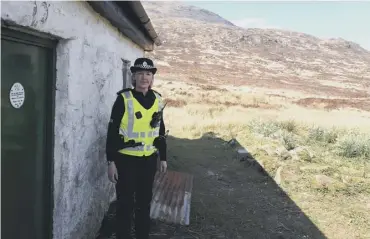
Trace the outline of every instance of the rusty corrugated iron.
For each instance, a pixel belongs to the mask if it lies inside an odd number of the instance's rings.
[[[157,219],[165,222],[178,224],[183,225],[189,225],[190,217],[191,194],[193,185],[193,176],[185,173],[171,171],[167,171],[165,174],[157,172],[154,183],[153,190],[153,197],[151,207],[150,215],[152,219]]]

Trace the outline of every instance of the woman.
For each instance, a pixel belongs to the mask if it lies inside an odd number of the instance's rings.
[[[133,75],[133,83],[134,89],[125,89],[118,92],[112,111],[108,129],[107,144],[106,150],[108,165],[108,176],[111,182],[116,183],[117,205],[117,239],[126,239],[130,238],[132,214],[135,210],[135,231],[137,239],[148,239],[150,228],[150,205],[152,198],[152,189],[157,166],[158,152],[160,156],[160,168],[161,172],[165,172],[167,168],[166,153],[165,127],[162,116],[163,102],[160,94],[151,89],[157,68],[154,67],[153,61],[147,58],[138,58],[130,69]]]

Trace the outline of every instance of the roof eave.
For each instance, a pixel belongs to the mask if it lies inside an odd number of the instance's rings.
[[[143,25],[148,32],[147,33],[150,37],[149,37],[141,31],[125,13],[125,11],[121,8],[113,1],[87,1],[88,3],[93,9],[95,11],[105,18],[124,35],[130,39],[136,44],[146,51],[154,51],[154,43],[159,39],[151,39],[151,37],[157,34],[153,34],[154,28],[153,28],[147,24]],[[139,11],[140,15],[136,11],[135,13],[138,17],[144,14],[140,11],[140,7],[136,6]]]
[[[155,44],[155,45],[159,46],[162,44],[161,40],[155,30],[152,24],[150,19],[147,14],[143,6],[140,1],[129,1],[129,5],[130,4],[132,9],[138,17],[139,18],[141,23],[144,27],[151,38]]]

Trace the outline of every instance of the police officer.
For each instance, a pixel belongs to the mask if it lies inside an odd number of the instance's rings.
[[[130,69],[132,73],[132,82],[135,89],[125,89],[118,92],[117,97],[112,109],[108,130],[106,149],[108,164],[108,176],[110,181],[116,184],[117,206],[117,239],[126,239],[131,238],[131,224],[133,212],[135,213],[135,233],[137,239],[148,239],[150,228],[150,205],[152,198],[152,190],[154,178],[157,168],[157,158],[159,153],[160,159],[160,171],[165,172],[167,168],[166,157],[165,125],[161,116],[162,108],[164,107],[161,95],[157,92],[151,89],[156,71],[153,61],[147,58],[138,58]]]

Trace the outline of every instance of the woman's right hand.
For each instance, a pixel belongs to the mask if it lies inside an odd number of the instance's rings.
[[[117,169],[115,164],[116,163],[112,162],[108,165],[108,176],[109,180],[113,183],[117,183],[118,177]]]

